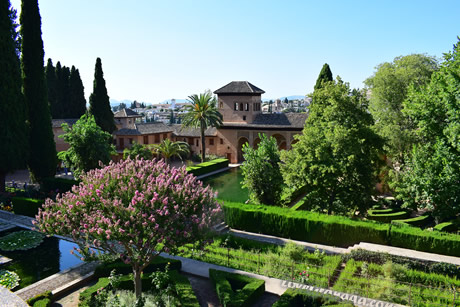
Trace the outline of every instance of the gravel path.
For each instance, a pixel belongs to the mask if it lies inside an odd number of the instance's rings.
[[[196,295],[201,307],[220,307],[221,305],[219,301],[213,285],[209,279],[192,275],[186,274],[182,274],[187,276]]]

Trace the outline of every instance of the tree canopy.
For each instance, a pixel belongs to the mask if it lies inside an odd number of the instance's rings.
[[[132,148],[125,148],[123,151],[123,159],[129,159],[133,160],[137,158],[147,160],[149,160],[153,158],[153,153],[151,148],[145,145],[140,144],[136,142],[130,147]]]
[[[302,134],[294,137],[299,141],[291,146],[294,148],[290,151],[283,152],[282,159],[283,176],[288,187],[294,190],[301,188],[306,188],[307,205],[312,209],[343,214],[352,213],[359,210],[362,214],[369,204],[376,183],[375,169],[378,159],[377,153],[381,150],[382,142],[380,138],[371,128],[373,120],[367,109],[367,100],[362,92],[350,89],[348,84],[337,77],[337,81],[323,83],[323,87],[315,90],[309,116],[306,121]]]
[[[2,144],[2,150],[0,150],[0,192],[5,192],[5,177],[8,172],[25,167],[26,165],[28,149],[28,127],[26,123],[27,115],[27,106],[21,91],[22,83],[21,76],[20,63],[17,50],[17,24],[15,24],[16,12],[11,6],[9,0],[0,0],[0,144]]]
[[[444,59],[439,70],[432,74],[430,83],[425,87],[411,86],[403,105],[403,113],[415,124],[417,135],[420,139],[420,143],[414,146],[406,164],[402,168],[401,173],[395,183],[397,197],[403,200],[408,207],[429,209],[438,222],[447,219],[451,218],[460,213],[460,88],[460,38],[452,51],[444,55]]]
[[[316,83],[314,87],[314,90],[320,89],[323,85],[324,82],[328,82],[333,81],[333,76],[329,66],[327,63],[325,63],[322,68],[318,77]]]
[[[20,20],[22,41],[21,63],[23,82],[23,92],[28,108],[28,115],[30,126],[29,142],[30,146],[30,151],[28,164],[32,180],[39,181],[43,178],[52,176],[56,173],[57,159],[56,148],[52,128],[50,112],[45,79],[44,64],[44,54],[43,43],[41,35],[41,19],[37,0],[22,1]]]
[[[73,170],[75,176],[77,177],[84,172],[97,168],[102,164],[108,164],[111,158],[111,154],[115,152],[115,148],[111,143],[112,135],[104,131],[97,125],[93,116],[89,114],[84,114],[71,128],[65,122],[62,126],[65,133],[61,137],[71,146],[68,150],[59,153],[59,158],[67,163]]]
[[[93,88],[93,92],[90,96],[89,102],[90,104],[89,112],[93,115],[95,119],[97,124],[105,131],[111,133],[116,130],[114,119],[114,115],[110,107],[110,103],[105,82],[103,75],[101,59],[97,57],[95,68]]]
[[[434,72],[438,70],[438,62],[436,58],[422,54],[413,54],[406,56],[401,56],[397,57],[390,63],[386,62],[377,66],[373,76],[369,77],[365,82],[370,92],[370,102],[369,109],[375,120],[375,131],[386,140],[384,149],[389,157],[396,163],[403,163],[404,156],[409,152],[416,141],[416,136],[414,132],[414,125],[402,111],[403,107],[403,102],[406,98],[410,87],[421,88],[430,82],[431,76]]]
[[[205,160],[205,146],[206,148],[205,139],[205,132],[207,128],[212,127],[218,127],[222,125],[222,114],[218,111],[217,106],[217,101],[213,96],[211,92],[207,91],[205,93],[197,95],[196,94],[189,96],[190,105],[185,106],[186,113],[183,117],[182,124],[185,128],[186,127],[200,128],[201,142],[201,159],[203,163]]]

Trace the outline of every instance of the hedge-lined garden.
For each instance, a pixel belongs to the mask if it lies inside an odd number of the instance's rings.
[[[460,256],[460,235],[429,231],[424,231],[418,228],[409,226],[399,226],[368,221],[357,220],[341,216],[334,216],[306,211],[296,211],[285,208],[267,206],[225,202],[223,208],[227,225],[233,228],[252,232],[268,234],[297,240],[342,247],[346,247],[363,242],[367,242],[388,245],[453,256]]]
[[[214,171],[228,167],[228,163],[229,163],[228,159],[221,158],[219,159],[215,159],[211,161],[201,163],[196,165],[190,166],[187,167],[187,171],[197,176],[203,175]]]

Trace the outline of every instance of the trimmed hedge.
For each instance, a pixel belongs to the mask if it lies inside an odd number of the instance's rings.
[[[27,304],[34,307],[47,307],[51,306],[52,299],[53,295],[52,295],[51,291],[47,291],[43,293],[36,296],[32,298],[27,300]]]
[[[374,213],[368,214],[367,219],[377,221],[383,223],[391,223],[391,221],[396,220],[406,219],[409,215],[409,213],[404,211],[398,211],[400,212],[384,213]],[[372,211],[374,210],[369,210]]]
[[[424,215],[420,216],[412,218],[400,220],[393,220],[392,223],[396,222],[397,223],[403,223],[416,227],[422,227],[426,225],[427,223],[431,221],[431,216],[427,215]]]
[[[381,214],[385,214],[394,213],[395,210],[391,208],[389,209],[371,209],[366,212],[370,215]]]
[[[347,247],[362,242],[367,242],[393,246],[440,254],[455,256],[460,256],[460,235],[449,234],[433,231],[424,231],[419,228],[413,227],[399,223],[400,227],[389,224],[382,224],[372,221],[362,221],[340,216],[333,216],[307,211],[295,211],[290,209],[270,206],[225,202],[223,206],[225,221],[230,227],[251,232],[260,233],[314,243],[325,244],[334,246]]]
[[[60,193],[64,193],[71,190],[71,189],[74,185],[78,185],[80,183],[76,180],[68,179],[64,178],[50,177],[46,177],[48,178],[43,178],[41,184],[40,183],[40,188],[43,192],[48,193],[52,191]]]
[[[453,256],[460,257],[460,235],[444,233],[435,231],[425,231],[415,227],[405,226],[399,227],[391,227],[390,234],[390,244],[393,246],[414,249],[416,250]]]
[[[205,174],[224,168],[228,167],[228,163],[229,163],[228,159],[220,158],[222,159],[216,159],[208,162],[204,162],[193,166],[190,166],[186,168],[188,172],[194,174],[192,175],[199,176]]]
[[[215,286],[218,298],[223,306],[231,307],[234,306],[252,306],[265,291],[265,281],[233,273],[209,269],[209,275]]]
[[[109,263],[104,263],[96,267],[94,274],[95,277],[105,277],[109,276],[111,271],[115,269],[117,274],[132,274],[132,269],[131,265],[123,263],[121,260],[117,260]],[[164,270],[168,262],[170,270],[181,270],[181,260],[170,259],[164,258],[160,256],[156,256],[153,260],[143,271],[144,274],[150,273],[159,270]]]
[[[198,300],[188,278],[182,275],[177,271],[169,271],[170,278],[174,281],[179,299],[182,305],[180,306],[189,307],[187,306],[194,307],[199,307],[200,305]]]
[[[312,307],[321,306],[354,306],[350,301],[344,301],[339,297],[328,294],[323,294],[307,290],[293,289],[289,288],[283,293],[278,301],[273,304],[273,307],[293,307],[314,306]]]
[[[38,213],[39,208],[41,208],[44,203],[44,200],[22,197],[14,197],[13,196],[12,201],[13,210],[15,214],[23,215],[31,217],[35,217]]]
[[[225,214],[225,221],[230,227],[247,231],[278,236],[291,239],[335,246],[346,247],[362,242],[367,242],[379,244],[386,244],[389,226],[387,225],[374,222],[357,220],[339,216],[333,216],[307,211],[297,211],[287,208],[283,208],[270,206],[225,202],[223,206],[223,210]]]
[[[441,223],[435,226],[433,229],[438,231],[447,232],[455,232],[459,230],[460,230],[460,223],[456,220],[453,221]]]

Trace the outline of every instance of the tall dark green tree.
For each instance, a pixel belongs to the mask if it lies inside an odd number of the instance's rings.
[[[22,0],[21,13],[20,17],[22,42],[21,63],[23,83],[23,92],[28,108],[30,128],[30,134],[29,138],[30,150],[28,166],[30,171],[32,180],[39,181],[45,177],[54,176],[56,169],[57,161],[56,148],[53,135],[45,78],[44,67],[44,54],[43,43],[41,35],[41,19],[37,0]]]
[[[22,168],[26,166],[28,147],[28,131],[26,123],[27,109],[24,98],[21,91],[21,76],[17,45],[18,34],[16,30],[18,24],[15,24],[16,12],[11,6],[9,0],[0,0],[0,144],[2,144],[2,150],[0,150],[0,192],[5,192],[5,178],[7,173],[16,169]]]
[[[69,103],[70,97],[69,88],[69,84],[70,70],[67,66],[62,66],[61,70],[56,74],[57,80],[57,100],[58,118],[70,118],[69,113],[71,108]]]
[[[50,109],[51,115],[53,119],[58,119],[63,118],[62,113],[62,105],[61,107],[59,96],[61,91],[59,89],[61,82],[60,83],[62,72],[62,67],[60,62],[58,61],[54,70],[55,72],[54,79],[54,95],[50,98],[52,99],[48,99],[50,103]],[[53,82],[50,83],[52,84],[47,84],[48,86],[48,92],[50,92],[50,86],[53,86]]]
[[[333,81],[333,76],[329,66],[327,63],[325,63],[322,68],[315,84],[314,89],[315,90],[322,88],[322,83],[325,82]]]
[[[47,87],[48,91],[47,92],[51,115],[53,119],[56,118],[60,118],[58,113],[57,110],[58,105],[57,104],[57,86],[56,69],[53,64],[52,60],[49,58],[46,66],[45,71]],[[58,64],[60,65],[59,61]]]
[[[73,65],[70,72],[69,85],[69,109],[68,118],[80,118],[86,111],[86,100],[84,94],[84,87],[78,70]]]
[[[93,92],[90,96],[89,101],[90,104],[89,111],[94,117],[98,125],[105,131],[111,133],[116,129],[113,112],[111,111],[109,98],[106,87],[105,81],[103,75],[101,59],[97,57],[95,69],[93,88]]]

